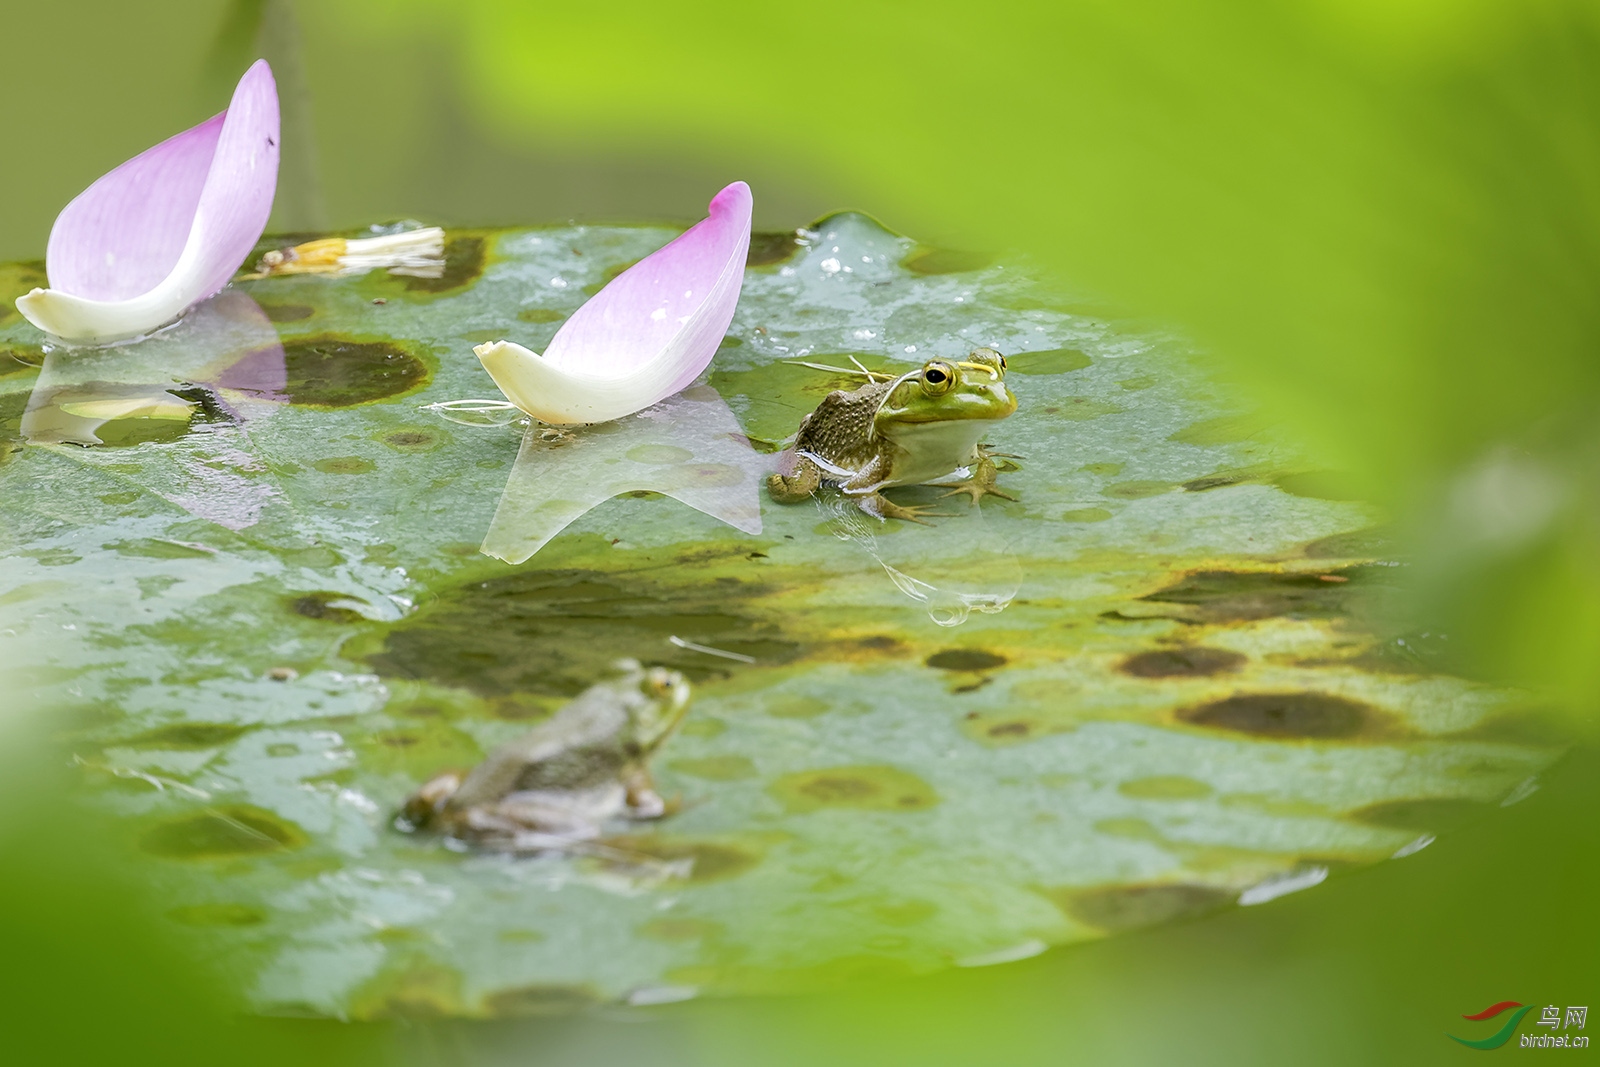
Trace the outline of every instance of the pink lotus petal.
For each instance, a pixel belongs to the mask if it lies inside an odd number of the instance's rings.
[[[48,241],[46,266],[52,288],[34,291],[16,301],[19,309],[38,328],[71,342],[99,343],[148,333],[224,287],[261,237],[271,210],[278,170],[279,112],[275,83],[269,65],[261,59],[241,77],[227,111],[152,148],[100,178],[61,211]]]
[[[571,316],[557,333],[542,357],[516,344],[502,341],[478,346],[474,351],[510,401],[537,419],[558,425],[609,421],[642,410],[687,386],[706,368],[727,330],[740,294],[751,229],[752,195],[745,182],[734,182],[719,192],[709,205],[709,217],[620,275]]]

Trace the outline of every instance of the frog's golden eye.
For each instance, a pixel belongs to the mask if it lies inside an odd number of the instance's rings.
[[[927,392],[932,395],[939,395],[949,389],[954,377],[954,371],[948,364],[938,361],[927,363],[924,369],[923,380]]]

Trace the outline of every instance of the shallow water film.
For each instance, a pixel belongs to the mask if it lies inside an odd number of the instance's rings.
[[[1203,378],[1182,338],[1081,313],[1026,266],[922,248],[859,215],[836,215],[796,234],[757,235],[736,319],[706,378],[679,396],[618,424],[560,432],[441,405],[495,395],[471,345],[505,338],[539,351],[587,294],[674,235],[661,227],[584,227],[452,233],[443,277],[270,278],[239,284],[151,339],[103,351],[43,350],[18,321],[0,319],[0,637],[15,680],[41,691],[53,731],[96,808],[114,816],[125,860],[168,899],[171,931],[217,962],[259,1012],[361,1018],[413,1015],[511,1016],[824,987],[855,977],[1008,963],[1063,944],[1283,896],[1355,866],[1413,854],[1458,820],[1526,795],[1561,751],[1525,695],[1438,673],[1429,636],[1400,618],[1384,522]],[[688,720],[652,761],[667,817],[609,826],[598,850],[529,857],[464,850],[394,825],[402,798],[436,771],[466,767],[562,706],[626,656],[683,671],[695,689]],[[1005,353],[1019,410],[989,433],[1006,494],[975,506],[924,487],[892,493],[944,513],[929,526],[872,520],[834,495],[783,507],[761,488],[802,419],[829,391],[863,382],[853,363],[896,373],[985,344]],[[3,267],[0,284],[29,285],[27,267]]]

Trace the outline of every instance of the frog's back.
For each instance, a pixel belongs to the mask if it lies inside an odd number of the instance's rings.
[[[497,800],[514,791],[533,789],[581,788],[612,771],[626,760],[621,738],[628,716],[606,685],[593,686],[534,729],[497,747],[471,772],[450,802],[453,807],[461,808]]]
[[[871,442],[875,415],[891,383],[874,381],[853,391],[837,390],[827,395],[801,424],[795,442],[795,451],[809,453],[841,466],[852,467],[854,461],[868,458],[872,452]]]

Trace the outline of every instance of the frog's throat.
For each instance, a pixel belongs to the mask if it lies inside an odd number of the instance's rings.
[[[893,463],[892,474],[885,484],[890,486],[923,484],[932,479],[939,478],[971,463],[975,459],[977,443],[1000,419],[961,419],[922,423],[898,423],[886,436],[900,452]]]

